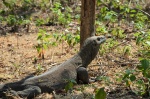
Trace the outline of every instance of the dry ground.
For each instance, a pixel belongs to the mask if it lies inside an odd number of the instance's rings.
[[[0,39],[0,83],[4,83],[9,82],[16,81],[21,79],[28,75],[32,74],[37,75],[44,72],[51,68],[51,67],[61,63],[66,60],[68,59],[75,54],[76,54],[79,48],[79,45],[74,46],[73,48],[69,48],[67,44],[64,42],[62,46],[62,44],[58,44],[58,46],[52,46],[47,50],[45,50],[45,58],[44,60],[38,59],[38,55],[35,46],[37,43],[37,32],[34,31],[34,32],[18,34],[17,33],[13,34],[9,34],[5,36],[1,36]],[[102,56],[98,55],[95,60],[91,63],[88,69],[89,71],[89,75],[92,77],[105,76],[109,77],[110,80],[104,79],[106,80],[101,80],[90,84],[88,85],[75,85],[73,90],[72,93],[70,93],[64,94],[66,93],[55,94],[55,92],[52,94],[43,94],[36,97],[36,99],[53,99],[54,97],[57,99],[92,99],[96,89],[98,88],[105,87],[105,89],[107,93],[107,98],[110,99],[142,99],[132,93],[126,88],[122,82],[117,82],[117,78],[116,74],[123,73],[123,71],[127,68],[135,68],[137,61],[136,55],[133,54],[136,53],[136,47],[133,41],[130,43],[134,48],[131,52],[132,55],[128,56],[124,56],[120,53],[117,53],[118,49],[112,49],[114,50],[110,51]],[[38,60],[36,64],[35,65],[34,61],[36,57]],[[124,45],[120,45],[116,47],[121,47]],[[53,30],[56,27],[52,27],[52,29]],[[46,28],[51,28],[51,27],[43,27]],[[50,40],[54,40],[53,38]],[[106,44],[108,43],[104,43],[104,45]],[[128,44],[128,42],[125,43]]]

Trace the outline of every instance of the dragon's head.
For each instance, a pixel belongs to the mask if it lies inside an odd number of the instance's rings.
[[[99,50],[100,45],[107,40],[106,39],[104,36],[93,36],[88,38],[87,38],[84,43],[79,53],[80,57],[81,56],[83,64],[81,64],[85,67],[87,67],[88,64],[90,64],[90,62],[94,59],[97,54]]]
[[[105,36],[94,36],[87,38],[84,43],[83,47],[88,46],[90,45],[94,47],[98,46],[104,42],[106,41],[106,40]]]

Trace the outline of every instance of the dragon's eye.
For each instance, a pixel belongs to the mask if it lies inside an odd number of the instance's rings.
[[[97,40],[100,41],[100,37],[98,37]]]

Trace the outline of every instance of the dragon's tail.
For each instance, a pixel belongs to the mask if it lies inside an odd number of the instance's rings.
[[[10,83],[2,84],[0,86],[0,97],[4,97],[5,96],[5,92],[13,90],[16,91],[20,91],[24,89],[25,87],[23,84],[25,80],[31,77],[34,77],[32,76],[28,76],[23,79],[19,81]]]

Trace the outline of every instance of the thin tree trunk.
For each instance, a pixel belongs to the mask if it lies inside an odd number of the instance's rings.
[[[94,27],[95,23],[95,10],[96,0],[81,0],[82,5],[81,6],[81,19],[80,34],[80,49],[82,47],[83,43],[85,40],[87,38],[91,36],[94,36],[95,34],[95,25]]]

